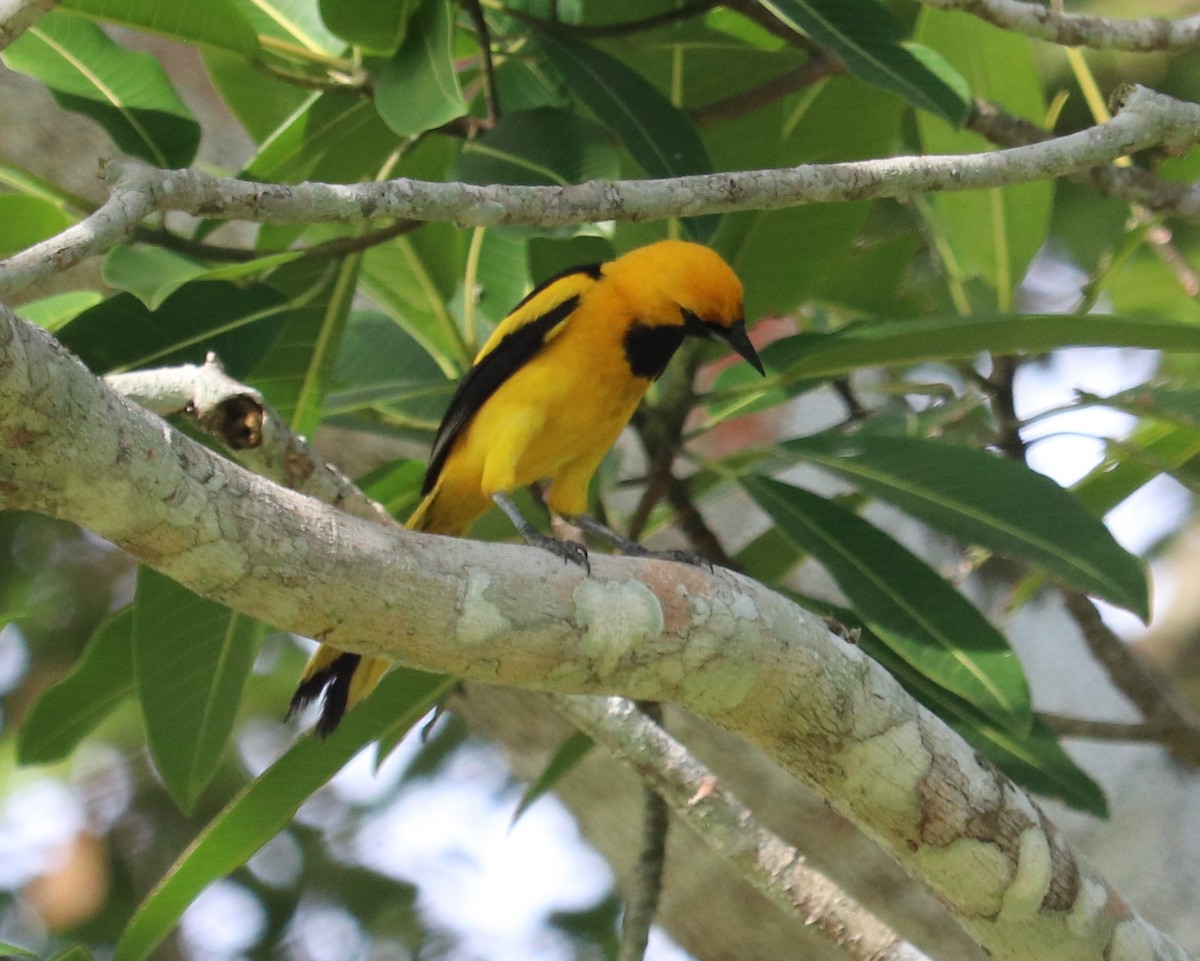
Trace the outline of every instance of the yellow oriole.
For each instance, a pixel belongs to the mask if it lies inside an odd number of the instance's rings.
[[[548,481],[547,506],[563,518],[588,521],[586,529],[611,534],[585,516],[589,480],[647,392],[687,335],[724,341],[762,373],[764,368],[744,329],[742,284],[727,263],[711,249],[689,242],[663,241],[634,250],[610,262],[573,267],[542,284],[525,297],[496,328],[461,381],[435,437],[420,503],[406,524],[409,529],[461,537],[494,503],[502,507],[527,540],[587,566],[586,548],[537,533],[505,495],[527,485]],[[330,734],[345,712],[373,691],[390,663],[321,645],[309,662],[292,701],[293,713],[324,693],[317,733]]]

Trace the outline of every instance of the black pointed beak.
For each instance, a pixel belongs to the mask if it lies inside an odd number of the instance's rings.
[[[765,369],[759,356],[748,336],[744,322],[740,321],[720,331],[720,336],[742,357],[754,367],[761,375],[765,376]]]

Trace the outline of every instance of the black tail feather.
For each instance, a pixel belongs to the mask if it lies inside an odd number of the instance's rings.
[[[361,655],[343,652],[328,667],[303,680],[292,697],[287,715],[289,720],[319,698],[321,699],[320,713],[315,728],[315,733],[322,739],[332,734],[339,724],[346,711],[352,678],[361,660]]]

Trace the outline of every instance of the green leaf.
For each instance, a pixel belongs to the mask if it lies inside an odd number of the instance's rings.
[[[21,764],[46,764],[63,760],[120,703],[133,693],[132,639],[133,619],[132,607],[127,607],[112,616],[97,628],[71,672],[43,692],[24,719],[17,736],[17,755]]]
[[[464,341],[458,323],[450,308],[450,302],[461,281],[465,250],[463,233],[447,223],[429,224],[414,234],[400,237],[391,243],[367,251],[364,258],[361,287],[371,299],[427,352],[434,357],[446,376],[456,375],[469,366],[472,356]]]
[[[254,381],[268,400],[281,414],[294,432],[307,437],[313,436],[322,416],[325,399],[354,296],[362,255],[357,253],[330,265],[313,265],[302,262],[280,269],[270,280],[282,290],[293,289],[294,305],[276,342],[254,371]]]
[[[42,327],[50,332],[54,332],[83,312],[102,302],[104,296],[96,291],[85,290],[64,292],[21,305],[16,312],[22,319]]]
[[[5,942],[0,942],[0,958],[11,956],[11,957],[37,959],[37,954],[24,948]]]
[[[93,18],[154,33],[189,44],[193,43],[229,51],[247,57],[255,57],[261,50],[254,28],[232,0],[206,0],[202,3],[165,3],[160,0],[62,0],[62,7]]]
[[[346,49],[346,43],[327,29],[321,18],[317,3],[312,0],[232,0],[261,37],[280,42],[274,46],[295,46],[319,57],[337,55]]]
[[[72,224],[74,220],[64,212],[57,203],[31,196],[14,194],[0,194],[0,256],[7,256],[53,236]]]
[[[241,175],[247,179],[277,182],[294,182],[311,179],[339,182],[352,182],[365,178],[373,179],[388,156],[396,148],[397,138],[384,124],[369,99],[337,91],[326,91],[312,96],[302,102],[290,116],[263,141],[258,152]],[[346,144],[353,144],[355,149],[347,150]]]
[[[1200,339],[1200,330],[1194,325],[1095,315],[1083,317],[1060,314],[1012,314],[1008,315],[931,318],[900,321],[866,321],[851,324],[833,333],[805,333],[774,342],[760,353],[769,374],[782,373],[785,384],[814,377],[836,377],[859,368],[877,366],[902,366],[914,363],[972,359],[985,350],[1000,354],[1039,353],[1070,346],[1115,346],[1172,351],[1194,352]],[[724,389],[721,377],[714,389]]]
[[[537,36],[539,45],[577,100],[583,104],[620,139],[634,159],[651,178],[664,178],[712,172],[711,161],[698,132],[688,117],[668,100],[648,81],[619,60],[596,47],[557,33],[538,31]],[[682,222],[695,239],[705,241],[711,238],[720,222],[716,215],[686,218]]]
[[[868,275],[856,272],[853,284],[836,287],[828,282],[836,267],[851,258],[873,203],[867,201],[852,203],[808,204],[785,210],[726,216],[713,245],[726,256],[746,286],[746,315],[750,317],[791,312],[806,300],[823,299],[835,302],[846,295],[843,289],[871,283]],[[893,149],[903,113],[903,103],[850,77],[837,82],[823,84],[798,101],[779,122],[782,138],[771,166],[787,167],[811,163],[832,163],[886,155]],[[753,141],[763,136],[758,129],[740,125],[738,141]],[[855,118],[853,125],[843,122],[848,115]]]
[[[593,179],[616,179],[620,173],[619,160],[604,130],[564,110],[546,107],[533,110],[506,113],[495,127],[476,139],[467,141],[449,174],[451,179],[478,184],[496,183],[564,186]]]
[[[541,797],[553,789],[557,783],[579,763],[594,746],[594,740],[584,732],[576,731],[567,737],[559,746],[539,776],[527,787],[514,811],[511,823],[515,824],[528,808]]]
[[[140,245],[134,246],[121,245],[112,249],[106,257],[102,269],[102,278],[110,286],[133,294],[154,312],[180,287],[198,280],[233,280],[255,275],[290,262],[301,256],[300,251],[289,251],[243,262],[213,266],[161,247]]]
[[[792,29],[806,34],[819,44],[836,52],[854,74],[867,82],[900,96],[916,107],[941,117],[956,127],[965,122],[970,106],[967,84],[942,62],[932,58],[927,50],[917,49],[905,43],[906,28],[889,10],[875,0],[761,0],[763,6]]]
[[[1056,579],[1133,611],[1146,621],[1149,614],[1148,587],[1141,562],[1117,543],[1105,526],[1073,497],[1048,478],[1016,462],[972,448],[934,440],[887,436],[863,431],[852,435],[829,432],[783,443],[780,450],[849,478],[863,491],[887,501],[943,532],[993,551],[1042,566]]]
[[[808,492],[768,478],[743,475],[741,484],[776,524],[781,534],[817,559],[833,577],[857,614],[888,647],[924,676],[974,705],[995,723],[1016,733],[1028,732],[1032,719],[1028,686],[1021,666],[1003,636],[959,593],[915,555],[858,516]]]
[[[319,7],[322,20],[333,33],[351,43],[369,50],[390,53],[395,50],[405,38],[409,21],[417,7],[418,0],[396,0],[383,4],[375,0],[320,0]]]
[[[192,162],[200,139],[200,126],[176,93],[155,56],[125,49],[109,38],[99,27],[82,17],[51,10],[4,52],[3,59],[11,69],[30,75],[48,87],[62,107],[85,114],[100,124],[123,150],[160,167],[184,167]]]
[[[232,732],[244,688],[262,637],[261,625],[214,602],[204,599],[167,577],[140,566],[133,615],[132,648],[133,670],[151,753],[160,776],[179,808],[188,815],[215,772]]]
[[[929,200],[938,214],[933,228],[944,233],[963,276],[982,276],[1000,295],[998,307],[1006,310],[1032,258],[1046,240],[1055,188],[1051,181],[1040,180],[1004,188],[936,194]],[[947,58],[965,75],[975,96],[1000,104],[1017,117],[1040,118],[1046,113],[1041,79],[1034,62],[1030,40],[1016,32],[997,29],[977,17],[956,15],[925,8],[920,15],[917,36],[946,53]],[[980,135],[956,129],[937,116],[918,114],[917,123],[923,146],[930,154],[984,153],[995,148]]]
[[[231,873],[288,824],[303,802],[371,741],[403,728],[410,728],[453,687],[453,679],[395,668],[383,680],[374,695],[346,716],[335,732],[324,741],[309,737],[298,740],[282,757],[243,790],[208,825],[141,904],[120,936],[116,951],[116,961],[142,961],[174,929],[186,908],[209,884]]]
[[[80,944],[75,944],[52,956],[48,961],[92,961],[93,955],[89,949],[84,945]]]
[[[454,26],[449,4],[442,0],[422,0],[419,10],[409,23],[404,42],[378,75],[375,92],[375,106],[383,120],[394,133],[404,136],[415,136],[466,114],[468,110],[454,65]]]
[[[1165,385],[1147,384],[1106,397],[1080,392],[1080,400],[1087,403],[1103,404],[1140,417],[1150,417],[1167,420],[1184,427],[1200,429],[1200,390],[1177,388]]]
[[[455,387],[430,356],[404,330],[383,315],[355,311],[342,339],[339,355],[329,378],[324,405],[324,416],[349,413],[365,408],[372,408],[416,425],[424,425],[431,433],[440,421]]]
[[[169,297],[157,311],[151,311],[130,294],[118,294],[80,314],[59,330],[57,338],[98,375],[135,368],[203,362],[207,350],[217,351],[230,375],[242,380],[279,335],[287,305],[278,292],[262,284],[241,287],[228,282],[211,281],[188,284]]]

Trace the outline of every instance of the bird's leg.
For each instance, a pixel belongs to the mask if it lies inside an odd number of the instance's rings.
[[[712,562],[698,552],[687,550],[674,550],[656,551],[645,547],[638,542],[623,535],[589,515],[580,515],[567,518],[570,523],[580,528],[586,533],[602,538],[618,550],[629,556],[667,560],[712,569]]]
[[[582,565],[590,575],[590,565],[586,546],[572,541],[563,540],[541,533],[525,518],[511,498],[502,493],[492,494],[492,500],[508,517],[527,544],[545,549],[569,562]]]

